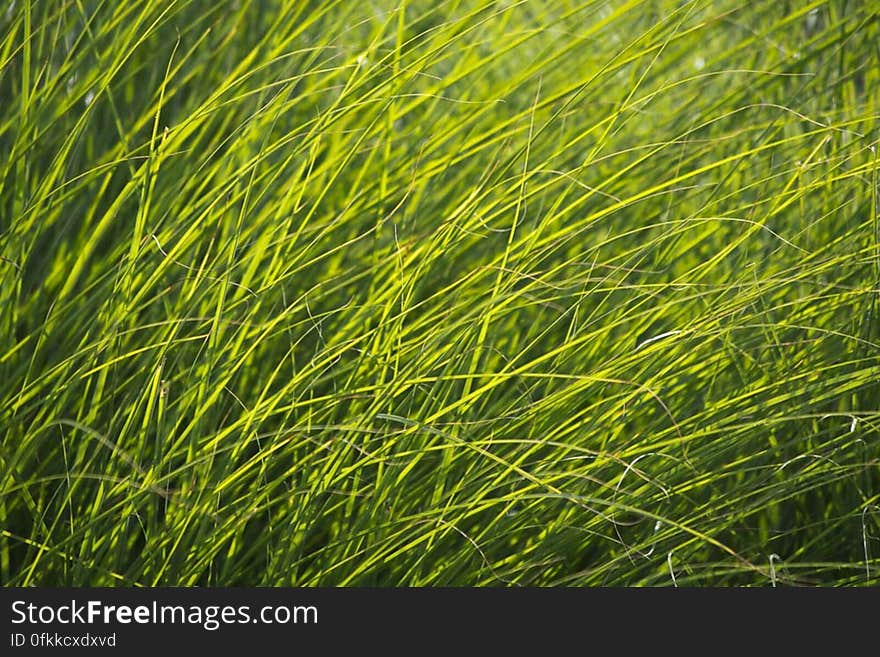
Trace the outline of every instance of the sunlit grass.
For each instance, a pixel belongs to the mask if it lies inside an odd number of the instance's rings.
[[[880,571],[880,188],[878,160],[880,6],[875,2],[589,1],[149,2],[15,2],[0,11],[0,579],[4,585],[877,585]]]

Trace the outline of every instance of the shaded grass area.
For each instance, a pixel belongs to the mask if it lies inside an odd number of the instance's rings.
[[[0,575],[5,585],[877,585],[880,568],[880,311],[880,236],[878,166],[880,27],[877,2],[580,1],[172,2],[8,2],[0,17]]]

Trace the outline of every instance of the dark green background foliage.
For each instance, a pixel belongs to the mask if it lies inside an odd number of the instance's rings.
[[[16,0],[0,7],[0,576],[5,585],[331,585],[877,585],[880,568],[880,240],[878,170],[879,2],[567,1],[321,2]]]

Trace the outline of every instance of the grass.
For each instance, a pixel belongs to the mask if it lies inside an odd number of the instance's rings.
[[[880,5],[873,1],[544,0],[315,2],[7,0],[0,9],[0,575],[3,585],[813,585],[840,586],[880,584],[880,154]]]

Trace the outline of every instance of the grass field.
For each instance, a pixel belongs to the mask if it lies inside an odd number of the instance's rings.
[[[208,1],[4,0],[0,14],[0,580],[5,585],[456,585],[861,586],[880,580],[880,1],[465,0]]]

